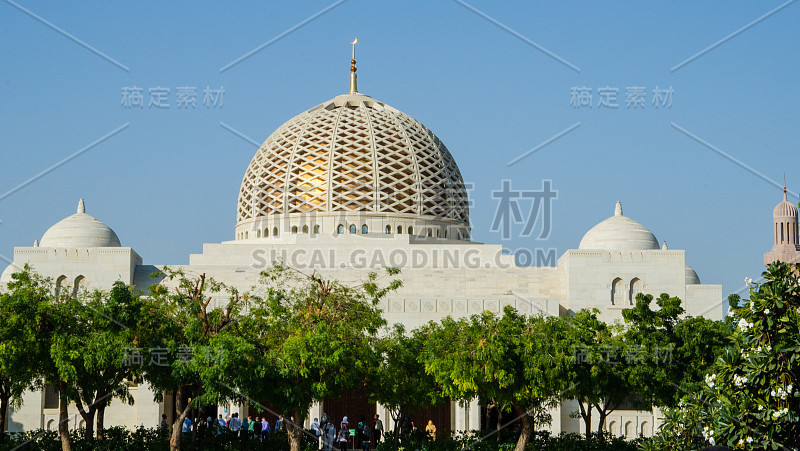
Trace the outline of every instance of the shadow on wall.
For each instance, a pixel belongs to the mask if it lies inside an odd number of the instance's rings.
[[[4,428],[5,432],[23,432],[24,430],[23,424],[18,422],[13,421],[12,417],[14,413],[14,408],[9,407],[8,411],[8,415],[6,417],[6,424]]]

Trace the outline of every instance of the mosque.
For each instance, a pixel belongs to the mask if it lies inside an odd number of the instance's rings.
[[[449,315],[461,317],[486,311],[499,312],[508,304],[525,314],[568,315],[583,308],[597,308],[606,322],[620,321],[622,310],[631,306],[638,293],[668,293],[682,298],[688,315],[722,319],[722,285],[702,284],[696,272],[687,264],[685,250],[670,249],[642,224],[624,215],[620,202],[609,206],[611,215],[586,232],[575,249],[566,250],[553,267],[516,266],[513,256],[504,254],[501,245],[472,242],[466,188],[453,154],[431,130],[407,114],[357,91],[354,52],[348,92],[300,113],[276,129],[259,148],[245,172],[239,193],[233,240],[203,245],[202,253],[190,255],[189,265],[169,265],[196,274],[205,273],[244,292],[256,284],[260,272],[278,257],[293,266],[317,270],[325,276],[344,281],[364,280],[367,273],[383,266],[400,266],[403,286],[380,305],[389,323],[404,323],[409,330]],[[13,262],[0,277],[3,287],[24,263],[56,281],[58,290],[107,289],[118,280],[147,292],[151,273],[164,264],[146,264],[131,243],[124,243],[110,227],[89,214],[82,198],[75,213],[54,224],[30,247],[15,247]],[[156,427],[162,414],[174,415],[173,399],[168,395],[156,403],[146,381],[133,386],[134,406],[114,401],[105,412],[105,424]],[[57,393],[47,389],[25,393],[22,407],[12,410],[6,430],[54,429],[58,421]],[[463,408],[455,402],[420,413],[433,419],[440,431],[479,429],[487,416],[484,408],[476,401]],[[658,411],[617,410],[607,418],[607,431],[628,437],[649,436],[659,424]],[[785,201],[776,207],[775,244],[769,258],[785,258],[788,252],[798,256],[797,208]],[[343,398],[314,404],[308,417],[319,417],[323,408],[334,416],[379,413],[385,419],[391,418],[384,407],[370,403],[356,392]],[[552,411],[552,432],[583,432],[583,422],[570,415],[578,406],[568,403]],[[74,406],[70,406],[70,427],[81,427],[82,420]],[[231,412],[256,413],[251,406],[229,406]]]

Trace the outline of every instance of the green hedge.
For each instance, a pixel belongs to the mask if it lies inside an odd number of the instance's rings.
[[[467,447],[472,451],[514,451],[518,431],[507,429],[482,440],[489,432],[474,431],[466,436],[431,441],[425,437],[423,431],[418,431],[398,441],[388,434],[385,441],[379,444],[376,451],[460,451]],[[106,439],[86,441],[79,430],[71,432],[73,451],[167,451],[169,438],[164,430],[140,428],[132,431],[119,427],[106,429]],[[535,451],[635,451],[643,439],[628,441],[621,438],[599,438],[595,435],[588,438],[575,434],[552,436],[547,432],[539,431],[532,438],[528,450]],[[289,451],[286,434],[282,432],[269,434],[265,440],[242,440],[229,431],[219,435],[198,433],[197,440],[193,442],[190,435],[184,436],[181,450],[266,451]],[[58,451],[62,448],[56,431],[37,430],[24,433],[12,434],[0,446],[0,451]],[[303,451],[317,451],[317,442],[308,436],[304,436]]]

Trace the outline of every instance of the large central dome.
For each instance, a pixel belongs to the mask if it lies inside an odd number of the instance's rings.
[[[355,224],[359,233],[410,233],[418,235],[443,236],[451,228],[450,238],[467,239],[469,235],[468,200],[462,176],[450,152],[434,133],[413,118],[390,106],[360,93],[351,93],[338,96],[290,119],[269,136],[256,153],[245,173],[239,194],[237,216],[237,239],[250,239],[275,235],[270,231],[295,232],[306,229],[320,233],[341,233],[341,225],[350,232]]]

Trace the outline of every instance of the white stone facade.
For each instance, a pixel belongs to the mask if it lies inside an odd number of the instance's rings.
[[[566,251],[554,267],[521,267],[497,245],[471,242],[464,182],[450,153],[431,131],[406,115],[366,96],[350,93],[305,112],[277,130],[258,151],[242,182],[234,240],[203,245],[202,254],[191,255],[186,269],[195,274],[203,273],[246,292],[258,282],[260,272],[278,258],[292,266],[344,281],[363,280],[368,272],[391,266],[400,267],[403,287],[380,305],[389,323],[404,323],[409,330],[447,316],[462,317],[486,311],[501,312],[508,304],[525,314],[568,315],[583,308],[597,308],[606,322],[621,321],[621,310],[631,306],[637,292],[681,296],[688,314],[722,319],[722,285],[704,285],[686,263],[684,250],[668,250],[641,224],[623,215],[619,202],[613,215],[585,234],[578,248]],[[82,199],[77,213],[48,230],[40,246],[14,248],[14,260],[0,278],[3,287],[12,273],[26,264],[70,289],[108,288],[118,279],[145,292],[153,282],[148,276],[162,264],[145,264],[132,247],[123,247],[112,229],[86,214]],[[155,401],[146,383],[135,388],[136,405],[128,406],[114,401],[106,412],[106,424],[157,426],[161,413],[171,411]],[[45,407],[43,393],[26,393],[23,407],[11,413],[8,429],[15,431],[52,427],[55,411]],[[615,433],[631,436],[651,434],[659,422],[653,412],[618,411],[608,417],[608,427]],[[480,407],[474,402],[467,408],[451,405],[451,430],[477,429],[480,425]],[[553,432],[580,432],[584,424],[569,414],[578,409],[570,402],[553,412]],[[347,201],[336,197],[342,187],[355,190]],[[76,410],[71,406],[72,427],[81,424]],[[318,404],[309,416],[320,416]]]

